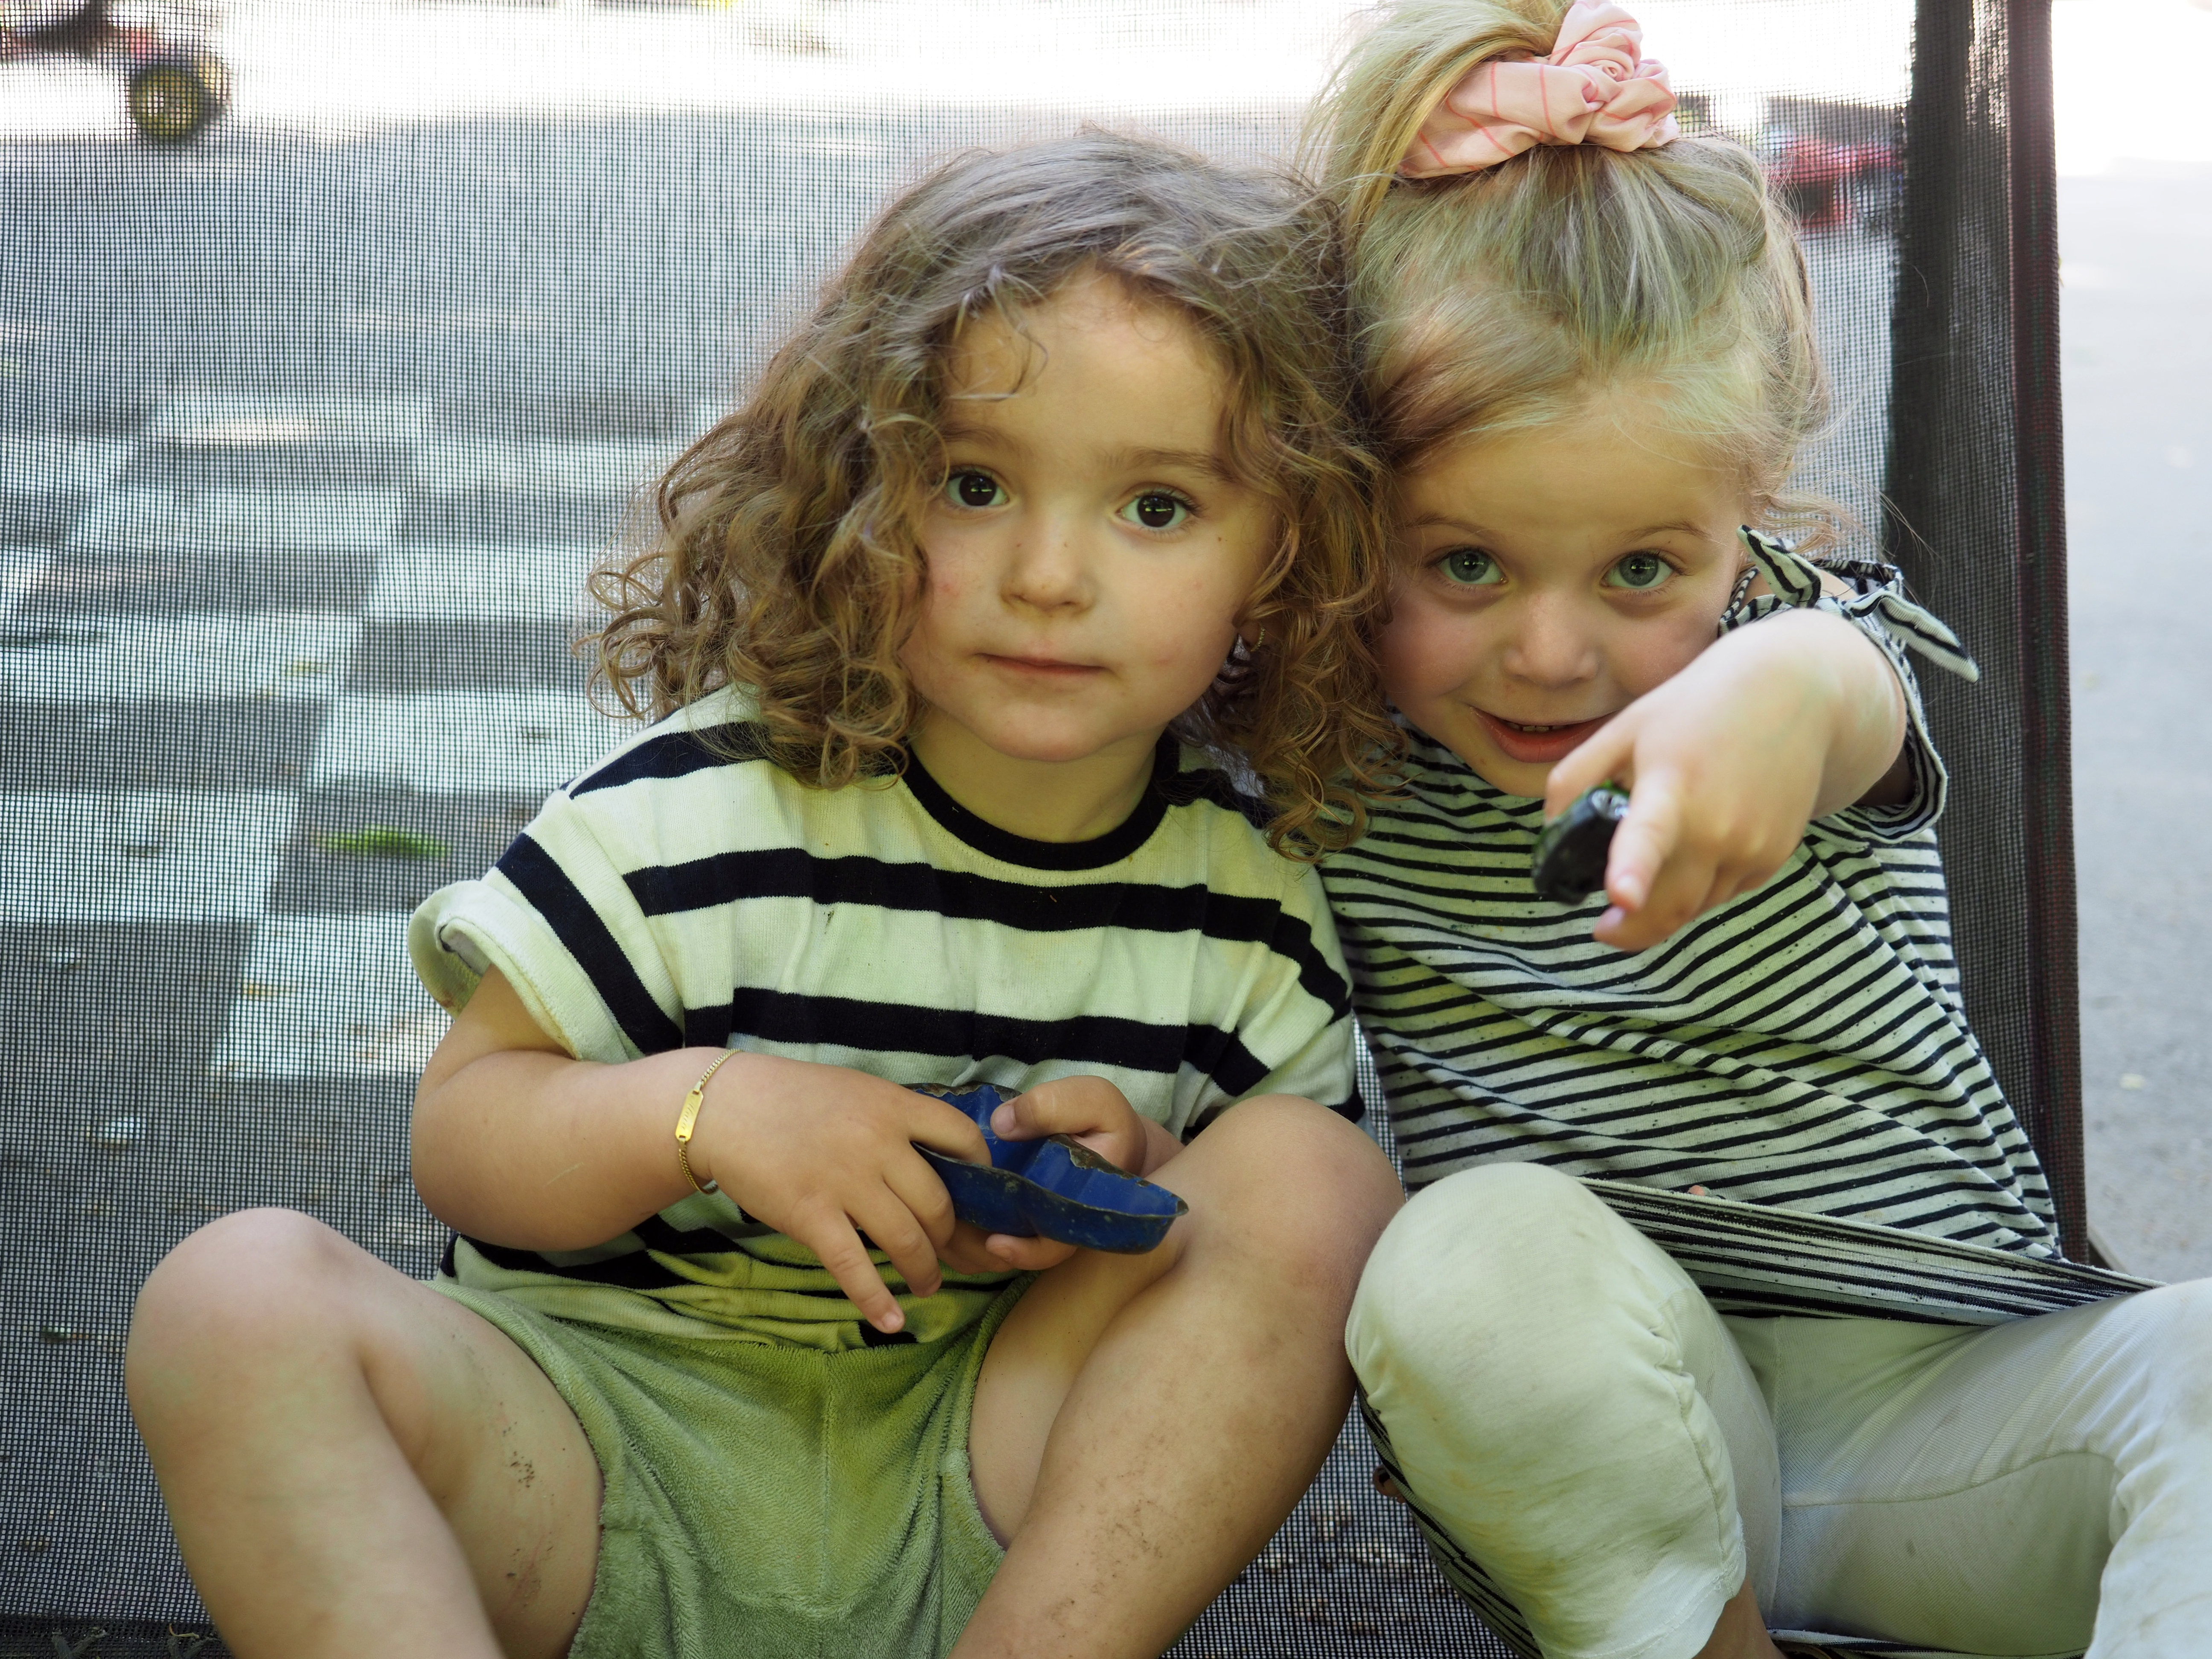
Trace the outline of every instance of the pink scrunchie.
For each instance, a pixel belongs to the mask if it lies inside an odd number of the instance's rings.
[[[1609,0],[1577,0],[1564,17],[1553,51],[1544,61],[1490,61],[1468,72],[1425,123],[1401,162],[1401,173],[1415,179],[1474,172],[1497,164],[1540,144],[1570,145],[1588,142],[1621,152],[1662,146],[1680,135],[1672,112],[1677,102],[1662,64],[1639,57],[1642,31],[1631,14]]]

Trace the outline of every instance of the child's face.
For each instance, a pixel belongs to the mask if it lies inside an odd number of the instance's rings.
[[[1111,278],[1075,279],[1022,319],[1026,339],[997,319],[970,327],[952,359],[945,439],[949,473],[920,530],[929,571],[919,617],[900,659],[927,705],[921,732],[935,744],[975,742],[1016,761],[1077,761],[1115,750],[1146,755],[1164,727],[1203,695],[1224,662],[1273,538],[1266,503],[1231,472],[1222,450],[1224,400],[1221,373],[1189,325],[1174,313],[1136,301]]]
[[[1446,450],[1407,478],[1393,616],[1382,639],[1382,665],[1387,691],[1408,718],[1504,793],[1540,798],[1552,766],[1629,703],[1679,672],[1711,643],[1743,562],[1737,529],[1751,514],[1738,483],[1671,434],[1626,432],[1604,410],[1567,423]]]

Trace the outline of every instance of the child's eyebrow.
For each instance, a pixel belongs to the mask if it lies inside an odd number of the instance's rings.
[[[988,428],[957,424],[941,427],[939,433],[940,442],[946,447],[959,446],[994,448],[1008,453],[1018,459],[1028,459],[1031,453],[1025,443],[1010,434]]]
[[[1225,483],[1237,483],[1241,477],[1219,454],[1207,452],[1134,447],[1110,453],[1101,458],[1106,470],[1118,473],[1173,469],[1194,472]],[[994,449],[1024,462],[1033,458],[1030,447],[1013,435],[987,428],[949,424],[940,428],[940,441],[945,446]]]
[[[1707,527],[1686,521],[1671,521],[1642,527],[1623,532],[1615,539],[1624,541],[1633,541],[1665,533],[1679,533],[1704,538],[1711,533]],[[1446,515],[1431,514],[1410,520],[1407,527],[1414,529],[1444,528],[1480,538],[1493,533],[1480,525]]]
[[[1471,522],[1441,514],[1427,514],[1411,520],[1407,526],[1413,529],[1443,528],[1480,538],[1490,534],[1484,527]]]
[[[1664,533],[1680,533],[1702,538],[1708,536],[1711,532],[1707,527],[1686,521],[1674,521],[1651,526],[1632,532],[1624,538],[1632,540]]]
[[[1240,482],[1239,477],[1222,456],[1213,453],[1145,447],[1120,451],[1109,458],[1109,465],[1115,471],[1142,471],[1158,468],[1191,471],[1229,484]]]

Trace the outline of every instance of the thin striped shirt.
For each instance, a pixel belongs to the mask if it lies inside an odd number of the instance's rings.
[[[1879,566],[1838,566],[1856,597],[1828,599],[1803,561],[1747,532],[1753,555],[1776,592],[1732,607],[1724,630],[1793,605],[1814,604],[1852,618],[1899,667],[1911,708],[1911,799],[1896,807],[1847,809],[1815,822],[1778,874],[1647,951],[1624,954],[1589,938],[1603,896],[1569,910],[1536,897],[1528,876],[1542,803],[1497,791],[1449,751],[1415,732],[1406,798],[1382,805],[1365,840],[1328,861],[1324,874],[1353,971],[1360,1018],[1374,1048],[1408,1185],[1416,1188],[1487,1158],[1536,1161],[1581,1176],[1827,1216],[2036,1257],[2056,1253],[2051,1196],[2032,1148],[1967,1024],[1960,997],[1942,872],[1933,831],[1945,785],[1899,641],[1971,674],[1949,631],[1905,599],[1894,573]]]
[[[859,1070],[902,1084],[995,1084],[1016,1091],[1063,1075],[1098,1075],[1116,1084],[1139,1114],[1186,1138],[1239,1098],[1276,1091],[1304,1096],[1357,1117],[1349,981],[1316,874],[1273,853],[1253,823],[1256,806],[1201,754],[1163,738],[1144,799],[1124,824],[1097,839],[1073,844],[1030,842],[976,819],[910,760],[905,777],[828,791],[804,787],[763,756],[744,700],[724,690],[649,729],[550,799],[486,877],[441,890],[411,920],[410,949],[424,982],[445,1006],[459,1008],[487,967],[497,966],[543,1027],[579,1058],[613,1062],[688,1045],[731,1046]],[[840,1348],[876,1340],[808,1250],[745,1219],[720,1196],[690,1198],[597,1250],[541,1255],[463,1240],[452,1255],[458,1277],[511,1291],[562,1316],[698,1334],[702,1321],[730,1334]],[[963,1328],[1002,1278],[949,1279],[939,1297],[900,1298],[921,1340]]]

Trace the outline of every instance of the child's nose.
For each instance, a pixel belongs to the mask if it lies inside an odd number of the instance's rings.
[[[1089,569],[1079,526],[1055,516],[1042,516],[1024,528],[1011,549],[1002,582],[1002,595],[1010,602],[1036,610],[1060,610],[1084,604],[1089,591]]]
[[[1595,639],[1581,622],[1574,605],[1565,597],[1538,594],[1528,597],[1522,604],[1504,660],[1507,672],[1534,684],[1550,686],[1577,684],[1595,677],[1599,662]]]

